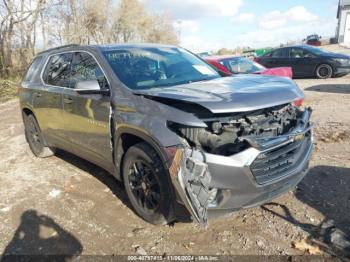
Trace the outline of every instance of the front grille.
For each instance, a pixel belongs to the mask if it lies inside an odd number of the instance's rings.
[[[311,143],[311,135],[307,135],[303,140],[290,143],[272,150],[261,153],[253,162],[250,167],[252,173],[256,180],[258,184],[264,184],[284,176],[297,167],[303,160],[306,156]]]

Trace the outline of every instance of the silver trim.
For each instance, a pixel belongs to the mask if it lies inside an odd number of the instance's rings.
[[[84,52],[92,56],[95,61],[100,68],[104,75],[108,83],[109,87],[109,90],[111,87],[110,82],[103,68],[96,58],[91,52],[85,50],[81,50],[77,49],[79,50],[62,51],[62,52],[53,53],[47,56],[45,63],[41,71],[40,75],[40,79],[43,85],[49,87],[61,88],[71,90],[78,90],[78,89],[66,87],[52,85],[45,83],[45,81],[43,79],[43,74],[51,57],[57,55],[68,53]],[[81,90],[80,88],[79,90]]]

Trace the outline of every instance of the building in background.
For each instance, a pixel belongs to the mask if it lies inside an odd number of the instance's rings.
[[[336,38],[338,42],[343,44],[348,47],[350,47],[350,0],[339,0],[337,15],[338,23],[336,33]]]

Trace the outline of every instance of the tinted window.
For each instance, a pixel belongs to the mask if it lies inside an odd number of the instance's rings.
[[[42,60],[42,56],[41,56],[34,58],[34,59],[29,67],[29,68],[26,75],[24,79],[24,82],[33,82],[35,78],[40,72],[41,67],[40,66]]]
[[[80,81],[97,80],[102,90],[108,88],[107,81],[101,69],[94,58],[89,54],[85,52],[78,52],[74,53],[71,74],[70,87],[73,88],[75,87],[76,83]]]
[[[263,70],[265,68],[264,67],[256,63],[251,60],[244,57],[234,57],[236,58],[231,58],[226,60],[225,63],[226,67],[228,67],[231,72],[236,73],[252,73]]]
[[[45,82],[46,83],[50,85],[65,87],[69,87],[70,67],[71,63],[72,55],[71,53],[66,53],[64,54],[54,55],[50,57],[50,59],[45,70],[43,78]]]
[[[274,50],[271,54],[271,57],[276,58],[280,58],[284,57],[284,49],[276,49],[278,50]]]
[[[268,52],[261,56],[262,57],[271,57],[272,53],[271,51],[269,52]]]
[[[104,54],[114,72],[123,83],[130,88],[135,89],[146,89],[156,87],[172,86],[187,83],[211,79],[220,77],[220,75],[210,66],[197,57],[188,52],[183,49],[175,47],[144,48],[134,47],[105,51]]]
[[[292,58],[300,58],[311,57],[312,55],[307,51],[303,49],[299,48],[290,48],[289,51],[289,56]]]

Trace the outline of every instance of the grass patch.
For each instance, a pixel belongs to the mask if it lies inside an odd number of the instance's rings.
[[[18,78],[11,78],[9,79],[0,79],[0,103],[2,103],[14,98],[17,97],[17,86],[19,85],[20,81],[20,79]]]

